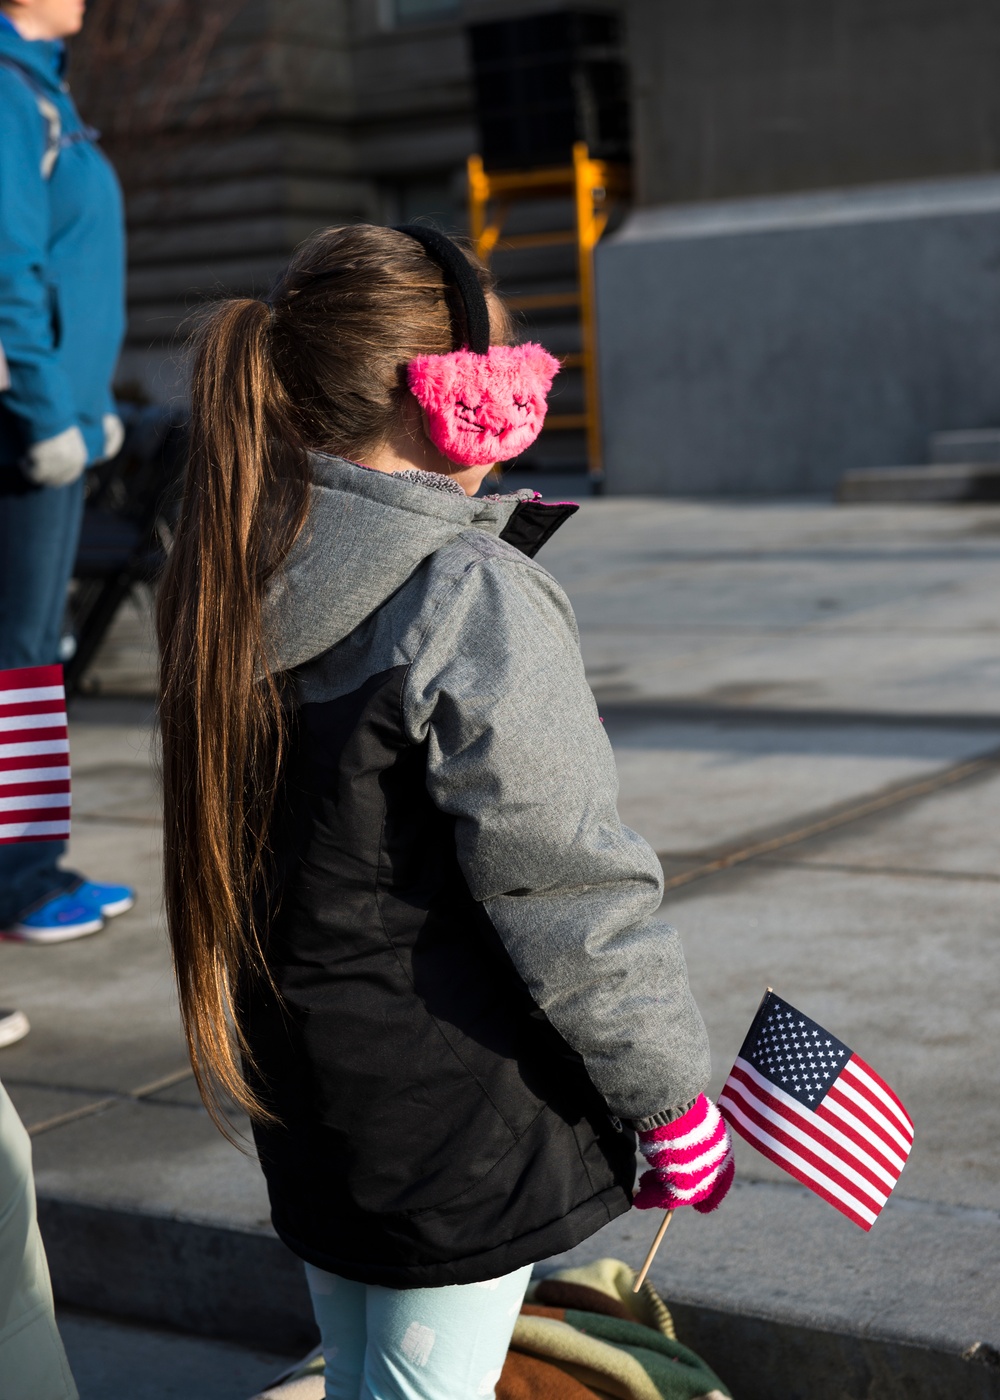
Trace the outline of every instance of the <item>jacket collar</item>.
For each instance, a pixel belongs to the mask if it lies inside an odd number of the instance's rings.
[[[0,57],[16,63],[28,72],[34,80],[56,95],[64,90],[63,77],[66,60],[65,45],[59,40],[26,40],[5,15],[0,17]]]
[[[266,604],[266,629],[274,667],[281,671],[301,664],[343,640],[387,600],[433,554],[472,528],[503,538],[531,557],[578,507],[570,503],[548,506],[539,500],[523,501],[517,497],[471,498],[388,473],[364,469],[342,459],[316,454],[310,458],[313,482],[309,517],[285,564],[268,589]]]
[[[532,501],[518,501],[505,526],[500,532],[500,538],[513,545],[528,557],[533,558],[554,533],[574,514],[579,510],[579,504],[571,502],[548,503],[539,498]]]

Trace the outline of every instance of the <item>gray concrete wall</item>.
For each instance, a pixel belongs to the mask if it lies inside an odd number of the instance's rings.
[[[1000,44],[1000,9],[993,0],[827,0],[822,5],[789,0],[628,0],[639,203],[651,204],[1000,170],[1000,110],[995,97]]]
[[[1000,422],[1000,177],[981,178],[639,210],[597,252],[598,308],[607,490],[620,494],[788,493],[829,491],[846,469],[926,460],[927,438],[937,430],[978,427]]]

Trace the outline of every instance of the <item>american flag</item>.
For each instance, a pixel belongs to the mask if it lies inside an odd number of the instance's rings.
[[[0,843],[65,839],[70,833],[70,778],[68,733],[62,666],[53,665],[0,671]]]
[[[762,1153],[864,1229],[870,1231],[904,1167],[914,1136],[913,1124],[900,1101],[886,1083],[845,1044],[769,990],[760,1007],[717,1103],[728,1124]]]

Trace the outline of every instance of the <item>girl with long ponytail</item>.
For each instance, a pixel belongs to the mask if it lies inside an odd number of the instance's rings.
[[[577,1244],[633,1204],[636,1133],[650,1162],[636,1204],[714,1209],[729,1188],[733,1163],[724,1126],[703,1091],[709,1076],[708,1046],[675,931],[654,921],[663,879],[653,851],[617,818],[614,764],[585,679],[569,600],[532,556],[574,510],[527,494],[477,496],[488,469],[538,432],[554,363],[539,347],[510,346],[510,323],[483,267],[433,231],[357,225],[316,234],[298,253],[268,300],[232,299],[212,310],[195,345],[190,459],[180,520],[159,601],[167,913],[183,1021],[201,1094],[223,1132],[233,1104],[249,1114],[279,1236],[304,1260],[326,1359],[326,1396],[366,1400],[456,1400],[493,1395],[531,1264]]]

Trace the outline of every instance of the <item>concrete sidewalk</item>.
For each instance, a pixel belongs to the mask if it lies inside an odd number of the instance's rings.
[[[664,912],[682,930],[694,987],[712,1033],[716,1093],[767,984],[834,1031],[890,1081],[916,1120],[917,1142],[892,1202],[868,1236],[739,1142],[737,1190],[716,1218],[677,1217],[652,1276],[677,1309],[683,1338],[702,1350],[740,1397],[1000,1396],[1000,1195],[996,972],[1000,775],[1000,510],[987,507],[846,510],[804,503],[730,505],[595,499],[547,546],[543,561],[568,588],[580,620],[585,657],[620,765],[623,817],[656,844],[669,880]],[[65,1302],[284,1351],[307,1344],[311,1330],[299,1268],[270,1232],[259,1169],[218,1137],[198,1103],[185,1064],[160,919],[156,801],[150,750],[150,702],[142,698],[82,700],[73,714],[75,808],[72,862],[96,877],[133,879],[143,892],[139,906],[95,938],[45,950],[2,944],[3,1002],[29,1012],[32,1036],[0,1057],[0,1073],[33,1131],[41,1208],[57,1289]],[[104,691],[149,687],[142,612],[122,618],[97,670]],[[573,1252],[581,1258],[609,1252],[638,1263],[658,1222],[635,1212]]]

